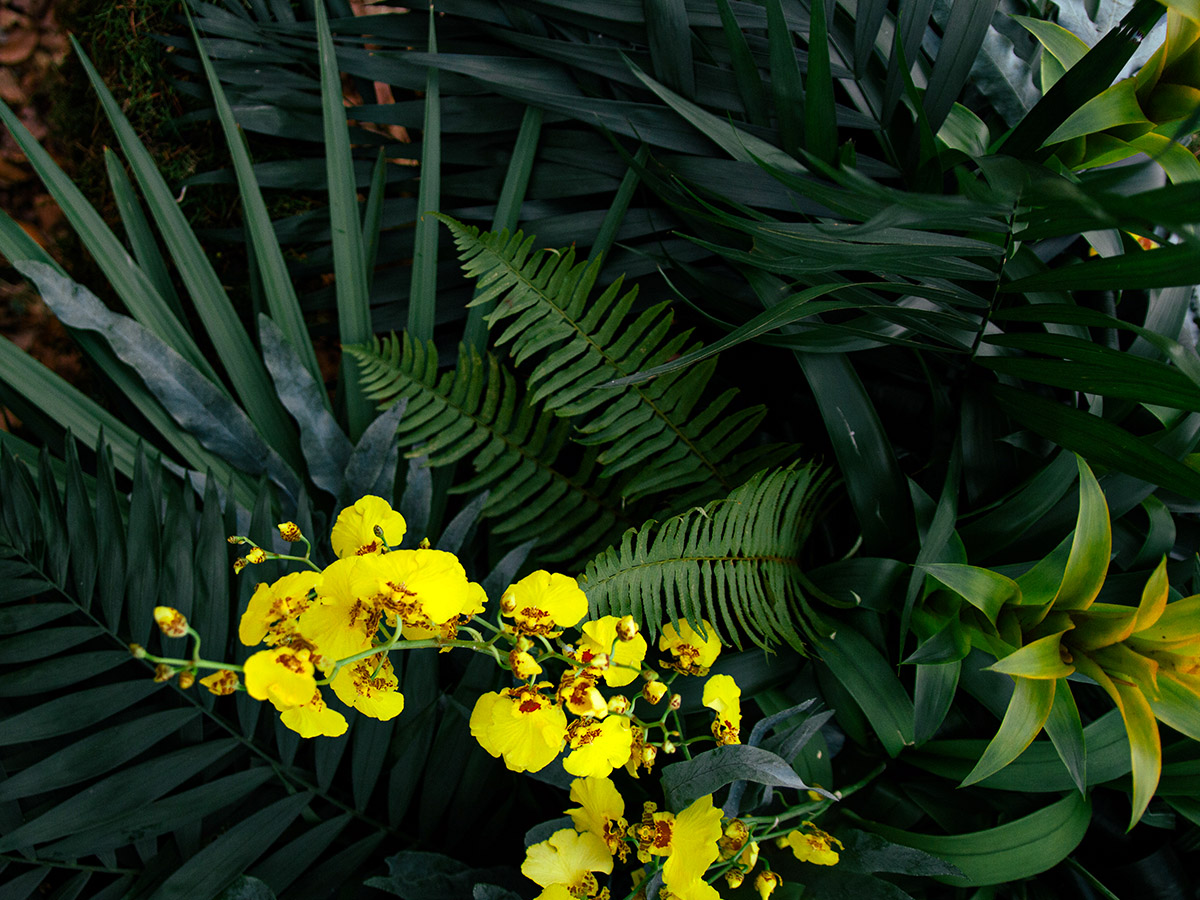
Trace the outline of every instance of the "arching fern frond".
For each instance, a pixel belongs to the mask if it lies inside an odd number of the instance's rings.
[[[422,343],[405,334],[344,349],[359,361],[362,389],[383,407],[405,397],[409,402],[396,436],[401,444],[412,448],[409,457],[426,456],[430,465],[442,466],[470,457],[476,476],[452,489],[458,493],[490,490],[483,514],[494,520],[490,530],[515,542],[536,538],[547,544],[537,555],[546,560],[573,560],[592,552],[628,521],[612,483],[598,478],[595,451],[586,451],[576,470],[569,471],[560,457],[568,436],[569,424],[533,404],[511,373],[489,354],[486,362],[472,349],[461,348],[455,370],[438,375],[438,356],[432,342]]]
[[[782,640],[801,651],[811,615],[805,595],[800,553],[811,528],[814,509],[821,496],[824,477],[813,464],[760,472],[725,498],[659,523],[651,521],[624,534],[618,546],[610,547],[588,564],[582,585],[589,599],[591,615],[631,615],[655,635],[664,621],[684,618],[695,626],[702,617],[715,627],[722,641],[741,647],[741,635],[764,647]]]
[[[479,281],[474,304],[495,304],[487,319],[489,328],[515,316],[495,341],[497,346],[511,342],[515,363],[533,362],[528,384],[533,399],[560,417],[575,418],[581,442],[603,448],[598,458],[607,477],[622,472],[632,473],[621,492],[628,500],[671,490],[683,494],[685,504],[727,492],[756,469],[768,464],[769,449],[737,453],[766,413],[764,406],[735,410],[730,407],[737,391],[729,389],[702,406],[697,406],[715,370],[716,359],[637,385],[605,389],[604,384],[687,352],[690,332],[672,333],[672,316],[666,301],[632,316],[637,288],[623,292],[620,279],[593,297],[600,262],[576,263],[573,251],[533,250],[533,238],[507,232],[485,233],[440,215],[454,235],[465,272]]]

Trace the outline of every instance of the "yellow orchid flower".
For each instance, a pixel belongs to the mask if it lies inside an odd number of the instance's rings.
[[[604,681],[610,687],[619,687],[631,684],[638,676],[648,648],[644,637],[634,632],[629,639],[621,638],[618,627],[622,620],[610,615],[583,624],[578,649],[578,660],[586,666],[596,657],[609,656],[608,665],[603,670]]]
[[[670,623],[664,624],[658,646],[660,651],[669,652],[673,658],[669,666],[682,674],[702,676],[708,673],[709,668],[719,655],[721,648],[714,626],[704,620],[700,621],[707,638],[694,630],[686,620],[680,620],[678,627]]]
[[[727,675],[714,675],[706,682],[702,697],[702,704],[717,713],[711,728],[718,745],[740,744],[740,688],[732,677]]]
[[[568,746],[571,751],[564,759],[563,766],[568,773],[578,776],[607,776],[616,768],[625,765],[631,757],[633,736],[628,717],[613,715],[601,721],[588,718],[576,719],[567,729]]]
[[[470,721],[470,731],[485,751],[494,757],[503,757],[506,766],[513,771],[538,771],[550,763],[562,749],[567,729],[566,717],[561,708],[541,691],[552,685],[544,682],[533,686],[523,686],[483,694],[476,703]]]
[[[594,896],[600,888],[593,872],[612,873],[613,860],[604,841],[591,833],[579,833],[572,829],[559,829],[548,840],[528,846],[525,860],[521,867],[522,874],[544,888],[562,884],[574,898]]]
[[[383,542],[392,547],[399,546],[408,528],[402,515],[394,510],[385,499],[368,494],[341,511],[332,529],[330,537],[334,552],[341,558],[378,553],[384,549]],[[384,535],[382,541],[374,530],[378,527]]]
[[[532,573],[506,590],[501,599],[501,609],[504,614],[513,618],[513,626],[517,631],[531,635],[540,634],[552,637],[560,634],[564,628],[575,626],[588,612],[587,598],[575,579],[565,575],[540,570]]]

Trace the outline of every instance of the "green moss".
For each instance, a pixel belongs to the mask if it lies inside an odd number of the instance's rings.
[[[208,129],[196,128],[182,132],[174,122],[187,108],[187,102],[170,80],[180,74],[169,61],[170,48],[157,36],[185,34],[179,0],[69,0],[58,7],[57,14],[62,27],[74,34],[112,92],[169,184],[177,184],[197,171],[213,165],[215,149]],[[54,88],[49,124],[58,141],[69,149],[66,167],[89,199],[111,222],[115,219],[102,150],[115,139],[77,56],[72,54],[64,61]],[[223,218],[221,209],[210,209],[190,195],[183,202],[186,214],[198,224],[214,223]]]

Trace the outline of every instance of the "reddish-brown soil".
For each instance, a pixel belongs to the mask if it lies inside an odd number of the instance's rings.
[[[46,123],[51,104],[48,86],[53,82],[51,77],[68,52],[68,40],[55,19],[53,0],[4,0],[0,8],[0,97],[53,156],[61,159],[62,152]],[[56,319],[25,282],[0,272],[0,333],[72,382],[82,380],[82,366],[79,352]],[[62,212],[46,192],[11,136],[0,128],[0,207],[19,223],[33,239],[53,254],[66,231]],[[16,424],[6,416],[0,418],[0,429]]]

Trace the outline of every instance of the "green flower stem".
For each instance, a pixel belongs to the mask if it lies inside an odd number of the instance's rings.
[[[653,878],[655,874],[661,871],[664,861],[663,857],[655,856],[652,858],[653,868],[647,873],[645,879],[640,883],[643,885]],[[641,892],[640,885],[627,895],[623,900],[634,900]]]
[[[477,614],[472,616],[471,622],[480,625],[489,630],[498,634],[503,633],[501,628],[480,615]]]
[[[268,559],[295,561],[303,563],[307,565],[313,570],[319,572],[323,571],[321,567],[317,565],[311,560],[307,554],[303,557],[299,556],[273,553],[269,551],[265,551]]]
[[[675,728],[681,738],[677,745],[682,749],[685,759],[690,760],[693,758],[688,745],[690,741],[682,739],[684,731],[680,717],[677,710],[670,710],[669,713],[675,726]]]
[[[317,685],[327,685],[336,677],[341,668],[347,664],[370,658],[381,653],[389,653],[394,650],[401,651],[438,648],[463,648],[490,655],[499,660],[498,652],[492,642],[484,642],[472,640],[443,640],[439,639],[405,640],[401,637],[402,632],[398,630],[396,634],[388,643],[365,650],[337,661],[327,678],[317,681]]]
[[[300,539],[304,546],[305,550],[303,560],[308,561],[311,555],[312,548],[308,539],[301,532]]]
[[[187,633],[193,637],[194,641],[192,652],[192,656],[193,662],[199,661],[200,655],[201,637],[197,631],[189,625],[187,627]]]
[[[163,664],[178,668],[182,670],[197,668],[220,670],[230,670],[240,672],[244,671],[243,666],[231,663],[206,660],[197,658],[187,659],[160,657],[144,651],[138,658],[145,659],[156,664]]]

